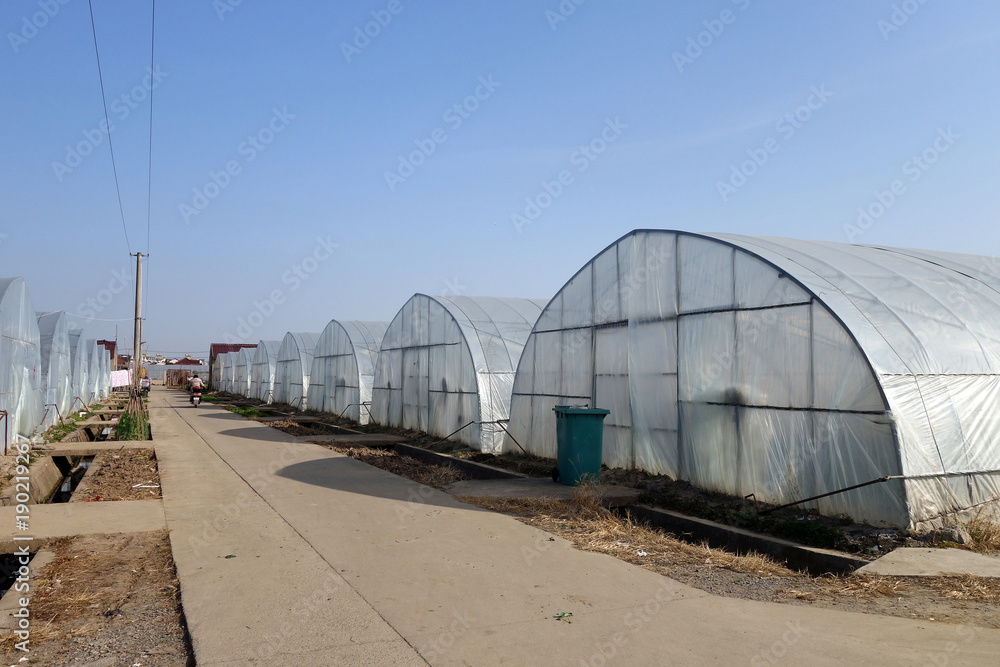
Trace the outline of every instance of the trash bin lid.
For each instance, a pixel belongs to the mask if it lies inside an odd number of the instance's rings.
[[[610,410],[595,408],[591,408],[584,406],[562,406],[558,405],[553,408],[553,411],[559,416],[570,414],[571,415],[595,415],[606,416],[610,414]]]

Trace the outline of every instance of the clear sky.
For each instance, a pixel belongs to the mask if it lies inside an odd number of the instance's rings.
[[[150,0],[92,0],[127,240],[118,204],[87,0],[4,0],[0,2],[0,275],[23,275],[37,310],[61,309],[96,319],[79,320],[93,337],[115,336],[115,319],[130,318],[134,300],[115,275],[129,265],[130,250],[148,252],[146,345],[155,352],[206,352],[210,341],[280,339],[286,331],[319,331],[331,319],[389,320],[413,293],[551,297],[584,262],[631,228],[677,229],[878,244],[995,255],[1000,244],[1000,4],[987,0],[840,0],[820,3],[763,2],[762,0],[418,2],[405,0],[351,2],[161,0],[156,6],[155,61],[150,75]],[[152,177],[148,237],[149,88],[153,88]],[[119,338],[132,337],[129,321],[119,322]]]

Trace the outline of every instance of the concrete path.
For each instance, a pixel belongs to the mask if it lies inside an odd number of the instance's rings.
[[[574,549],[571,544],[509,518],[456,502],[451,496],[398,477],[211,406],[189,408],[182,393],[154,389],[150,402],[167,519],[186,613],[198,664],[395,665],[572,665],[751,664],[994,664],[1000,647],[1000,631],[716,597],[613,558]],[[560,612],[572,612],[571,622],[552,619]]]
[[[23,532],[14,530],[17,515],[15,506],[0,507],[0,525],[13,528],[0,534],[0,548],[4,554],[14,551],[14,535],[29,535],[38,540],[89,534],[109,534],[154,531],[165,528],[164,509],[161,500],[157,500],[67,503],[34,505],[29,506],[28,530]]]
[[[862,573],[898,576],[933,576],[969,574],[982,577],[1000,577],[1000,557],[989,556],[960,549],[912,548],[899,548],[861,568]]]

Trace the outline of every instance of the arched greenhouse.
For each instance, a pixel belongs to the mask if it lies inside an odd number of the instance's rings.
[[[277,353],[282,341],[270,341],[260,340],[255,350],[251,374],[250,389],[250,397],[268,403],[273,402],[273,393],[275,369],[277,360]]]
[[[634,467],[688,481],[704,489],[781,504],[833,492],[809,504],[829,515],[843,514],[872,523],[926,529],[969,516],[983,506],[995,512],[1000,490],[1000,421],[994,413],[1000,394],[1000,264],[990,258],[935,252],[746,236],[651,230],[632,232],[602,251],[567,283],[544,310],[525,346],[514,384],[509,428],[515,439],[531,453],[555,455],[555,404],[584,404],[611,410],[604,427],[604,461],[610,466]]]
[[[86,341],[83,337],[83,330],[71,329],[69,332],[70,350],[72,370],[72,394],[70,402],[70,411],[79,410],[87,406],[89,379],[89,358],[86,346]]]
[[[308,398],[311,368],[314,350],[320,333],[299,333],[289,332],[285,336],[278,350],[275,368],[275,376],[273,390],[274,402],[289,404],[301,410],[309,409]]]
[[[531,299],[457,296],[431,296],[416,294],[407,301],[386,330],[376,364],[372,401],[372,416],[375,423],[418,430],[445,438],[460,428],[454,439],[483,451],[498,451],[502,443],[503,428],[495,422],[507,419],[514,371],[523,346],[546,301]]]
[[[15,435],[30,437],[41,422],[43,401],[41,378],[42,373],[39,330],[35,311],[26,285],[22,277],[0,278],[0,409],[8,414],[2,422],[5,433],[5,443],[13,442]]]
[[[331,320],[319,337],[314,353],[310,375],[309,404],[310,409],[343,415],[361,424],[369,423],[375,361],[388,323],[344,321]]]
[[[88,356],[88,370],[87,379],[86,398],[87,406],[95,403],[99,400],[102,394],[101,386],[102,388],[103,368],[101,358],[102,352],[106,352],[105,348],[98,343],[96,339],[86,339],[85,344]]]
[[[40,336],[40,357],[42,373],[41,382],[44,398],[43,414],[44,420],[42,426],[46,428],[56,423],[59,418],[67,416],[73,396],[73,375],[68,320],[67,313],[60,311],[39,314],[37,320]]]
[[[250,383],[255,352],[254,347],[243,347],[233,353],[235,358],[234,367],[234,382],[232,392],[245,397],[249,395]]]

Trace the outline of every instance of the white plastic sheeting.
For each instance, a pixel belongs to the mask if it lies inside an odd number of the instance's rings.
[[[260,340],[257,345],[254,356],[250,384],[250,397],[270,404],[273,400],[274,380],[278,349],[281,345],[281,341]]]
[[[86,341],[83,337],[83,331],[78,329],[71,329],[69,333],[71,361],[73,372],[72,395],[70,406],[70,410],[78,410],[86,407],[88,399],[89,375],[89,357],[86,346]]]
[[[233,353],[234,359],[233,387],[231,392],[242,396],[249,396],[251,376],[255,352],[254,347],[244,347]]]
[[[383,322],[361,322],[332,320],[318,338],[314,353],[310,375],[309,396],[309,409],[340,414],[361,424],[369,423],[374,368],[379,348],[388,325]]]
[[[98,343],[96,339],[87,339],[84,344],[88,355],[88,370],[86,394],[86,401],[88,405],[95,403],[101,398],[102,394],[103,371],[102,356],[107,354],[106,349]]]
[[[507,418],[515,368],[525,342],[546,301],[531,299],[457,296],[431,296],[416,294],[407,301],[386,330],[376,364],[372,401],[372,418],[377,423],[417,430],[444,437],[472,422],[494,422]],[[503,430],[494,423],[468,425],[453,437],[469,446],[489,452],[501,449]]]
[[[218,354],[211,363],[211,371],[212,385],[210,389],[218,391],[221,390],[223,370],[222,367],[222,354]]]
[[[2,420],[6,443],[13,442],[16,435],[30,437],[41,422],[44,399],[41,384],[41,358],[39,329],[33,305],[25,283],[21,277],[9,278],[0,278],[0,410],[8,412],[8,417]]]
[[[60,311],[39,314],[37,318],[40,337],[41,385],[44,397],[43,413],[44,419],[42,426],[46,428],[55,424],[59,418],[67,415],[72,400],[73,378],[68,319],[67,313]]]
[[[605,424],[604,460],[608,465],[640,468],[686,480],[706,489],[782,504],[889,476],[894,479],[809,503],[829,515],[844,514],[874,523],[926,529],[963,517],[1000,496],[1000,417],[993,408],[1000,400],[1000,265],[993,259],[931,252],[731,235],[702,235],[656,230],[631,232],[598,255],[568,282],[540,317],[526,345],[514,385],[509,429],[527,450],[552,457],[555,452],[554,404],[586,404],[612,410]]]
[[[310,375],[314,350],[320,333],[299,333],[289,332],[285,336],[278,350],[275,368],[275,376],[273,390],[274,402],[285,403],[302,410],[309,409],[308,397],[310,382]]]

